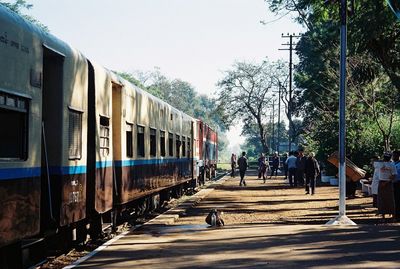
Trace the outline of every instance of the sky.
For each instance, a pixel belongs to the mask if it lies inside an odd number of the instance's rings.
[[[149,71],[159,68],[160,72],[171,79],[181,79],[192,84],[198,93],[212,96],[216,89],[216,84],[224,75],[224,71],[229,70],[235,61],[247,61],[260,62],[266,57],[271,60],[288,59],[288,51],[278,51],[287,40],[281,38],[281,33],[302,33],[302,27],[293,22],[289,15],[277,21],[264,25],[259,22],[262,20],[268,22],[278,19],[269,10],[264,0],[96,0],[29,0],[34,6],[28,13],[47,26],[54,35],[81,51],[90,59],[112,70],[129,72],[142,71]],[[242,142],[243,138],[239,137],[240,131],[240,124],[228,131],[228,138],[234,145]]]

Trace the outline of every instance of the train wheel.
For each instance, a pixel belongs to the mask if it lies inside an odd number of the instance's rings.
[[[102,220],[101,215],[97,213],[93,213],[92,217],[91,217],[89,233],[91,238],[94,239],[100,238],[102,234]]]
[[[171,191],[169,190],[164,190],[160,192],[160,205],[164,205],[164,203],[168,202],[171,198]]]
[[[21,243],[14,243],[16,244],[9,245],[0,249],[0,268],[8,269],[12,269],[23,268],[21,248]]]
[[[182,185],[177,185],[179,186],[174,187],[173,192],[173,197],[176,198],[180,198],[183,194],[183,189]]]

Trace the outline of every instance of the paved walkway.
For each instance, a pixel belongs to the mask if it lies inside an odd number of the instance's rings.
[[[237,180],[228,179],[213,190],[205,190],[191,201],[199,204],[186,211],[179,210],[169,214],[174,217],[176,212],[182,215],[180,219],[171,224],[164,224],[156,220],[118,240],[79,266],[79,268],[400,268],[400,226],[392,224],[388,225],[364,224],[353,227],[336,227],[305,223],[294,225],[286,220],[303,220],[301,216],[309,207],[312,212],[323,212],[325,206],[323,200],[329,199],[329,195],[335,195],[335,187],[318,188],[317,196],[304,196],[304,189],[287,189],[284,182],[280,179],[263,184],[254,178],[250,177],[246,188],[237,189]],[[204,222],[205,212],[212,207],[225,207],[227,224],[224,228],[209,228]],[[372,210],[361,197],[358,203],[358,211],[369,212],[360,215],[372,214]],[[269,212],[268,207],[279,207],[279,203],[286,207],[285,211],[278,208]],[[328,219],[336,213],[323,216]],[[273,218],[278,214],[284,214],[279,218]],[[317,208],[319,203],[324,208]],[[303,210],[299,215],[299,207]],[[291,213],[287,206],[293,209]],[[282,199],[281,203],[274,202]],[[356,198],[352,203],[357,204]],[[196,199],[204,198],[200,202]],[[284,222],[279,221],[286,217]]]

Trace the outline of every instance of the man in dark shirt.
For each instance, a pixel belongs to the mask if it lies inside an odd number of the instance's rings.
[[[309,194],[311,190],[311,195],[314,195],[315,191],[316,179],[320,172],[320,168],[318,163],[313,152],[311,152],[305,162],[305,171],[306,179],[305,188],[306,194]]]
[[[306,159],[306,158],[303,153],[303,149],[299,149],[298,151],[299,153],[297,157],[296,166],[296,177],[295,182],[296,180],[299,185],[303,186],[304,182],[305,165]]]
[[[246,183],[244,178],[246,170],[247,170],[248,165],[246,156],[246,152],[242,152],[242,156],[238,159],[238,163],[240,176],[240,184],[238,185],[242,186],[242,183],[245,187],[246,185]]]
[[[275,178],[277,177],[278,169],[279,169],[280,161],[278,154],[278,152],[275,152],[273,157],[272,158],[271,174],[270,177],[271,180],[274,173],[275,171]]]

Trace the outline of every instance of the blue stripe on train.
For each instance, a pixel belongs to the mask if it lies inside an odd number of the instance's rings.
[[[188,158],[183,158],[175,159],[177,158],[174,158],[170,159],[150,159],[130,160],[121,160],[115,161],[115,166],[120,167],[130,166],[141,165],[160,164],[173,163],[183,163],[188,162],[192,159]]]
[[[19,178],[26,178],[39,177],[41,173],[41,168],[39,167],[32,167],[30,168],[12,168],[0,169],[0,180],[14,179]]]
[[[30,168],[10,168],[0,169],[0,180],[26,178],[39,177],[41,174],[41,167],[32,167]],[[131,160],[115,161],[115,166],[119,167],[141,165],[159,164],[172,163],[183,163],[188,162],[192,159],[188,158],[173,158],[171,159],[155,159]],[[54,167],[50,167],[49,170],[51,175],[62,175],[81,174],[85,174],[87,171],[87,167],[82,165],[83,166],[72,166]],[[100,161],[96,163],[96,168],[112,167],[113,163],[112,161]]]
[[[83,165],[81,166],[72,166],[54,167],[50,167],[49,170],[50,174],[53,175],[61,175],[80,174],[85,174],[87,170],[87,167]]]

